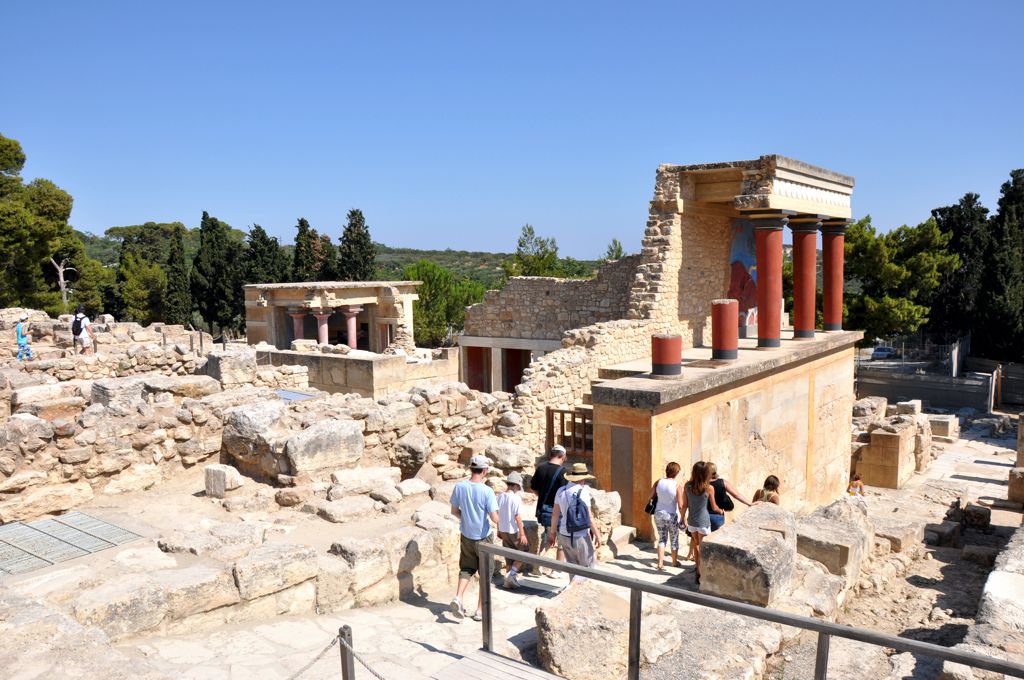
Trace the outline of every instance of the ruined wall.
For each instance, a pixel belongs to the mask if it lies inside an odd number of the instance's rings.
[[[487,291],[484,301],[467,308],[465,320],[465,334],[473,336],[559,340],[566,329],[590,325],[599,322],[625,318],[629,307],[629,291],[641,259],[640,255],[630,255],[601,267],[593,280],[575,280],[546,277],[512,277],[501,291]]]

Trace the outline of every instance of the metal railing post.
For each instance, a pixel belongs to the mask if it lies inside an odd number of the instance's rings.
[[[630,610],[629,627],[627,680],[639,680],[640,660],[640,646],[642,618],[642,591],[631,587],[630,592]]]
[[[814,680],[827,680],[827,675],[830,640],[830,635],[819,631],[818,635],[814,676]]]
[[[479,571],[482,617],[482,637],[483,649],[488,652],[493,651],[492,611],[491,582],[493,575],[494,559],[492,554],[484,551],[481,556],[481,567]]]
[[[356,680],[353,654],[351,650],[353,645],[352,629],[349,625],[345,625],[339,628],[339,637],[341,641],[339,645],[341,662],[342,680]]]

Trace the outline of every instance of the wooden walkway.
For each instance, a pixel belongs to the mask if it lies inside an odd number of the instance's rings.
[[[562,680],[557,676],[551,674],[519,661],[507,658],[481,649],[470,654],[438,671],[431,677],[435,680]]]

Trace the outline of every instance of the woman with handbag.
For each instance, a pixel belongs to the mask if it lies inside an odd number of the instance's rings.
[[[645,509],[649,514],[653,514],[658,536],[657,557],[657,570],[664,570],[665,549],[670,546],[673,567],[678,567],[679,529],[678,523],[683,502],[682,489],[676,482],[676,478],[681,468],[677,462],[671,462],[666,466],[665,477],[654,484],[650,501]]]
[[[735,507],[733,498],[750,507],[751,503],[726,480],[718,476],[716,464],[709,461],[706,465],[710,472],[711,479],[710,484],[713,489],[715,502],[721,513],[711,510],[709,500],[709,516],[711,523],[711,532],[723,527],[726,519],[725,512],[732,511]]]

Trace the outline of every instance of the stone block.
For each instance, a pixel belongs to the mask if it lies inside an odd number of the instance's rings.
[[[255,350],[247,348],[243,349],[233,349],[227,350],[219,350],[211,351],[207,356],[206,371],[207,375],[220,382],[222,386],[234,386],[255,383],[257,367]]]
[[[34,486],[14,495],[7,500],[0,501],[0,523],[31,520],[44,515],[58,513],[72,509],[87,502],[93,498],[94,493],[90,484],[84,480],[69,484],[61,484]],[[13,477],[5,481],[10,482]]]
[[[401,478],[401,470],[396,467],[389,468],[377,467],[369,468],[355,468],[335,471],[331,475],[332,486],[329,491],[329,500],[337,500],[348,496],[368,494],[383,483],[388,483],[392,486],[396,486]]]
[[[230,571],[205,565],[195,565],[186,568],[157,571],[152,576],[153,582],[164,591],[167,599],[167,617],[173,620],[182,619],[195,614],[238,603],[240,599],[239,592]]]
[[[431,443],[426,434],[418,427],[412,427],[409,431],[397,440],[391,454],[391,463],[401,469],[404,476],[413,476],[427,460],[431,451]]]
[[[998,549],[992,547],[970,544],[964,546],[961,550],[961,559],[975,563],[988,568],[992,568],[999,553]]]
[[[990,525],[991,521],[991,508],[973,503],[968,503],[964,509],[964,523],[969,527],[984,529]]]
[[[404,480],[398,484],[398,488],[404,498],[420,495],[425,495],[429,493],[431,488],[429,484],[421,479],[415,477]]]
[[[317,556],[315,550],[309,547],[286,544],[264,544],[254,549],[246,556],[235,562],[233,569],[234,580],[242,599],[249,600],[280,591],[315,577],[318,572]]]
[[[108,378],[95,381],[92,386],[90,400],[92,404],[100,404],[116,411],[120,411],[126,414],[135,410],[139,404],[143,402],[145,378],[133,376],[120,378]]]
[[[1007,500],[1016,503],[1024,503],[1024,467],[1016,467],[1010,470],[1008,477],[1008,483]]]
[[[382,541],[349,537],[343,537],[331,545],[329,552],[342,558],[352,570],[352,587],[354,592],[358,593],[376,584],[390,576],[392,572],[389,558]]]
[[[243,486],[244,480],[236,468],[223,464],[211,464],[204,468],[206,496],[214,498],[225,498],[228,492]]]
[[[148,576],[136,574],[129,574],[82,592],[72,604],[72,611],[78,622],[84,625],[97,627],[113,640],[156,628],[163,620],[168,610],[167,592]]]
[[[353,576],[353,570],[345,560],[331,555],[320,555],[318,559],[319,570],[316,581],[316,606],[319,614],[327,614],[352,608],[355,602],[355,598],[352,592]]]
[[[317,515],[326,520],[333,523],[344,523],[360,518],[377,511],[377,502],[369,496],[352,496],[334,501],[322,502],[317,509]]]
[[[176,397],[200,399],[205,396],[221,391],[221,384],[215,379],[206,375],[191,375],[189,376],[154,376],[145,378],[144,389],[147,394],[170,393]]]
[[[895,520],[886,518],[872,517],[873,524],[876,537],[889,541],[891,552],[909,552],[924,542],[924,523],[916,520]]]
[[[1024,575],[999,571],[993,571],[985,582],[977,619],[1006,631],[1024,632]]]
[[[852,587],[859,577],[862,561],[868,555],[865,551],[865,534],[857,530],[856,526],[851,523],[831,520],[821,516],[810,516],[799,521],[797,525],[797,550],[799,554],[821,563],[832,573],[845,579],[847,587]],[[873,543],[873,533],[868,534]]]
[[[323,420],[288,438],[285,445],[285,454],[289,467],[289,474],[309,473],[314,474],[341,468],[354,467],[363,455],[364,439],[360,423],[352,420]]]
[[[788,589],[793,572],[796,551],[794,545],[786,541],[782,534],[741,525],[737,522],[714,533],[702,542],[702,573],[701,592],[764,606],[771,606]]]
[[[922,413],[922,401],[918,399],[906,401],[897,403],[897,414],[909,414],[914,415]]]
[[[959,522],[945,521],[939,523],[930,523],[924,526],[926,541],[934,545],[943,546],[956,546],[961,536],[961,526]]]
[[[928,418],[933,435],[953,439],[959,438],[959,420],[957,416],[951,414],[947,415],[928,414]]]

